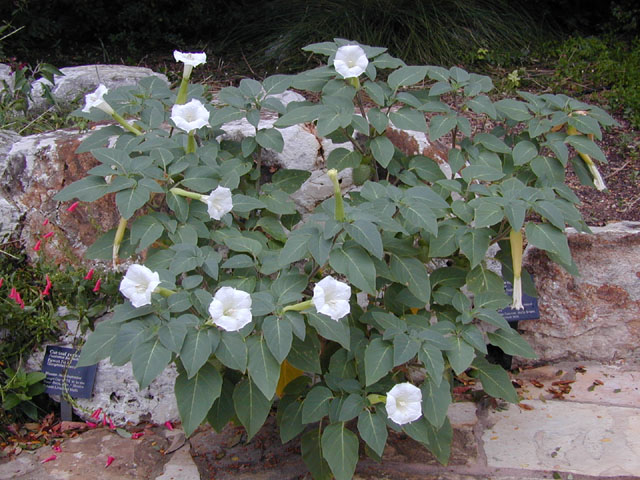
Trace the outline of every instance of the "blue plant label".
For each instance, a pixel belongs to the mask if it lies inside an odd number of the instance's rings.
[[[91,397],[98,364],[85,367],[76,367],[77,362],[79,355],[79,351],[73,348],[54,346],[50,345],[46,347],[46,351],[42,366],[42,370],[46,376],[44,383],[46,387],[45,392],[52,395],[60,395],[66,392],[73,398],[87,398]]]
[[[540,316],[537,298],[528,295],[523,292],[522,299],[523,309],[514,309],[509,306],[498,311],[508,322],[516,322],[522,320],[540,319]],[[513,287],[512,282],[504,281],[505,291],[507,295],[512,296],[513,292]]]

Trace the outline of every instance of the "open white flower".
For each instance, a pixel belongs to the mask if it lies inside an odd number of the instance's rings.
[[[85,98],[85,105],[82,111],[86,113],[90,112],[91,108],[97,108],[101,110],[110,115],[113,115],[114,111],[112,107],[103,99],[104,95],[108,92],[108,88],[104,85],[100,84],[94,92],[86,95]]]
[[[422,395],[421,390],[417,387],[410,383],[405,382],[394,386],[387,394],[386,399],[386,408],[388,416],[391,420],[400,425],[412,422],[420,418],[422,414],[422,406],[421,408]]]
[[[368,59],[363,49],[357,45],[346,45],[339,48],[338,49],[335,55],[334,62],[334,69],[344,78],[351,78],[360,76],[366,69],[368,65]]]
[[[136,264],[132,264],[128,269],[120,284],[119,290],[126,298],[130,300],[132,305],[136,308],[151,304],[151,295],[161,282],[160,281],[159,274],[142,265]]]
[[[191,53],[181,52],[176,49],[173,53],[174,57],[177,62],[182,62],[186,65],[193,67],[197,66],[206,62],[206,53]]]
[[[226,214],[231,211],[233,207],[231,190],[228,188],[219,186],[208,195],[202,195],[201,200],[207,204],[207,211],[212,219],[219,220]]]
[[[214,324],[227,331],[238,331],[251,322],[252,318],[251,307],[252,301],[249,293],[230,287],[224,286],[217,291],[209,307],[209,312],[212,318]]]
[[[349,301],[351,294],[351,287],[347,284],[336,280],[331,276],[327,276],[315,285],[314,290],[314,294],[312,300],[317,312],[324,314],[336,321],[350,313],[350,305]]]
[[[177,104],[172,107],[172,114],[170,118],[178,128],[188,133],[192,131],[209,125],[209,119],[210,113],[198,99],[193,99],[189,102],[182,105]]]

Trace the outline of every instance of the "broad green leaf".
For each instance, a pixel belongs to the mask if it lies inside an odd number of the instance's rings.
[[[331,266],[338,272],[344,274],[354,286],[372,295],[376,293],[375,283],[376,279],[376,270],[373,262],[368,254],[361,247],[351,247],[344,249],[335,249],[331,251],[329,262]]]
[[[116,195],[116,204],[120,213],[123,218],[127,219],[131,218],[136,211],[143,206],[144,206],[149,199],[150,195],[150,191],[146,188],[139,185],[137,187],[130,189],[119,191]]]
[[[223,239],[224,244],[232,250],[234,251],[251,253],[254,256],[259,256],[263,249],[262,244],[258,241],[251,238],[246,237],[242,236],[230,236]]]
[[[504,99],[498,101],[494,103],[494,107],[508,118],[519,122],[528,120],[532,118],[526,103],[517,100],[509,99]]]
[[[311,172],[305,170],[293,169],[282,169],[277,171],[271,179],[271,185],[283,191],[288,194],[292,194],[299,190],[303,183],[311,176]]]
[[[101,360],[110,356],[115,341],[122,324],[108,320],[104,320],[98,323],[94,331],[90,333],[88,338],[83,346],[76,365],[79,367],[97,364]]]
[[[220,396],[222,385],[222,378],[217,370],[211,365],[207,363],[193,376],[189,378],[184,371],[180,373],[176,379],[175,386],[175,392],[176,400],[185,435],[189,437],[205,419],[215,400]]]
[[[395,152],[395,148],[392,142],[385,136],[379,136],[372,139],[369,145],[374,158],[382,167],[386,168],[389,164]]]
[[[325,416],[329,414],[329,404],[333,397],[332,393],[328,388],[318,385],[315,386],[309,391],[304,400],[302,412],[302,421],[304,424],[313,423],[321,420]]]
[[[468,166],[462,170],[461,175],[466,182],[470,183],[474,180],[486,181],[491,182],[499,180],[503,178],[505,174],[500,168],[496,168],[485,164],[477,164]]]
[[[342,422],[346,422],[351,420],[357,417],[362,411],[365,407],[365,401],[362,394],[352,393],[346,397],[342,403],[338,417],[338,420]]]
[[[264,96],[280,94],[284,92],[290,87],[292,79],[291,75],[276,74],[265,78],[262,84],[264,91]]]
[[[474,138],[474,142],[482,144],[484,147],[493,152],[502,153],[510,153],[512,152],[511,148],[506,145],[503,141],[494,135],[489,133],[477,133]]]
[[[476,228],[489,227],[501,222],[504,217],[503,207],[496,202],[487,199],[481,198],[476,205],[475,212],[474,224]]]
[[[54,196],[54,200],[62,202],[76,198],[81,201],[88,202],[92,202],[100,198],[108,192],[109,186],[101,176],[90,175],[69,185],[63,189]]]
[[[345,231],[358,243],[377,258],[382,259],[383,255],[383,249],[382,238],[376,226],[371,222],[364,220],[356,220],[354,223],[345,225]]]
[[[273,399],[280,374],[280,365],[269,350],[266,341],[263,337],[250,337],[247,339],[248,349],[248,371],[253,383],[256,385],[267,399]]]
[[[314,105],[310,106],[300,106],[289,111],[277,120],[274,124],[275,127],[287,127],[293,125],[311,122],[317,119],[319,115],[325,111],[326,107],[319,105]]]
[[[283,444],[284,444],[294,438],[304,430],[304,425],[302,422],[302,413],[303,403],[299,399],[286,406],[283,416],[286,420],[280,426],[280,437]]]
[[[533,359],[537,358],[536,354],[528,343],[514,330],[510,328],[508,329],[502,328],[494,332],[490,332],[487,334],[490,342],[499,347],[507,354]]]
[[[402,67],[396,70],[389,75],[387,82],[391,89],[396,90],[400,87],[410,86],[420,82],[424,79],[428,71],[427,66],[405,66],[407,67]]]
[[[282,152],[284,145],[284,140],[281,133],[277,129],[273,128],[263,129],[257,131],[256,137],[256,141],[261,147],[279,152]]]
[[[543,250],[556,254],[567,263],[571,263],[571,254],[565,234],[561,231],[547,223],[539,224],[528,222],[525,228],[526,237],[529,243]]]
[[[172,352],[177,354],[181,351],[187,332],[187,326],[178,321],[172,321],[172,322],[162,325],[158,331],[158,337],[165,347],[166,347]]]
[[[298,336],[294,336],[291,350],[286,360],[293,366],[305,372],[320,374],[322,372],[320,362],[321,348],[319,340],[316,335],[306,334],[304,340],[300,340]]]
[[[565,172],[564,167],[561,162],[554,158],[538,156],[531,163],[531,168],[538,178],[547,186],[553,186],[556,184],[564,183],[564,178]]]
[[[129,361],[134,350],[139,344],[149,339],[151,333],[146,327],[144,321],[135,320],[126,323],[121,327],[117,335],[112,351],[110,360],[112,364],[119,366],[123,365]]]
[[[583,134],[587,135],[592,133],[597,139],[602,140],[602,133],[598,122],[596,119],[586,115],[570,115],[568,121],[568,125],[573,127]]]
[[[264,423],[269,413],[272,402],[263,396],[259,388],[248,378],[244,378],[241,382],[236,385],[233,394],[233,400],[237,416],[240,421],[247,431],[248,441],[258,432]]]
[[[344,422],[328,425],[322,434],[321,442],[323,456],[327,462],[336,480],[352,480],[358,460],[358,439],[356,435],[346,428]]]
[[[307,317],[310,325],[314,327],[321,336],[329,340],[335,341],[348,350],[350,349],[350,331],[349,326],[345,319],[343,319],[336,321],[325,315],[316,313],[308,313]]]
[[[377,414],[373,414],[369,411],[365,409],[358,417],[357,427],[360,436],[365,442],[377,455],[382,456],[387,439],[388,434],[386,424],[383,418]]]
[[[268,347],[275,359],[280,364],[284,361],[290,351],[293,338],[291,322],[272,315],[264,319],[262,326],[262,330]]]
[[[337,148],[330,153],[327,159],[327,168],[333,168],[339,171],[341,171],[347,168],[354,168],[361,164],[362,156],[359,152],[349,150],[345,148]]]
[[[180,358],[183,365],[189,378],[193,377],[198,371],[207,361],[212,352],[212,345],[209,336],[208,328],[199,328],[201,329],[190,328],[186,334],[180,354]]]
[[[393,254],[390,264],[390,270],[396,281],[407,287],[411,293],[423,302],[428,303],[430,298],[431,288],[428,273],[425,266],[418,259],[410,257],[400,257]]]
[[[229,332],[223,331],[221,334],[220,342],[216,351],[215,352],[216,358],[229,368],[244,372],[247,364],[247,346],[242,336],[236,332]]]
[[[131,228],[131,233],[130,237],[133,244],[138,244],[137,252],[141,251],[145,249],[155,242],[161,236],[164,231],[164,226],[156,219],[150,216],[146,215],[135,220]]]
[[[371,108],[367,113],[367,117],[370,123],[379,134],[382,134],[386,129],[388,125],[388,117],[377,108]]]
[[[98,129],[81,142],[75,152],[78,154],[89,152],[93,149],[106,146],[110,138],[123,134],[123,129],[118,125],[109,125]]]
[[[222,430],[235,415],[235,411],[233,403],[233,398],[234,384],[226,377],[223,381],[220,395],[214,402],[207,415],[207,420],[216,432],[221,432]]]
[[[444,423],[439,429],[434,428],[424,417],[403,426],[403,430],[412,438],[422,444],[431,451],[441,464],[446,465],[450,456],[451,443],[453,438],[453,430],[447,417]]]
[[[404,333],[399,333],[393,337],[393,365],[396,366],[406,363],[413,359],[417,354],[421,344],[420,342],[410,337]]]
[[[470,366],[476,355],[473,347],[467,343],[460,337],[455,336],[451,338],[452,342],[452,347],[445,352],[451,366],[456,374],[457,375],[461,374]]]
[[[409,224],[417,228],[422,228],[433,235],[437,235],[438,231],[438,227],[436,215],[433,212],[431,203],[425,199],[417,197],[405,197],[402,204],[400,211]]]
[[[514,162],[514,165],[518,166],[523,165],[529,162],[538,155],[538,150],[535,145],[531,142],[525,140],[517,143],[514,148],[512,154]]]
[[[365,362],[365,369],[366,387],[373,384],[388,374],[393,369],[393,345],[379,338],[375,338],[370,342],[365,351],[364,364]]]
[[[502,292],[504,289],[504,283],[502,278],[480,264],[477,266],[467,274],[466,281],[468,288],[475,294],[487,291],[497,291]]]
[[[285,305],[298,302],[302,296],[302,292],[308,286],[308,280],[306,276],[298,273],[285,273],[278,277],[271,285],[271,291],[278,305]]]
[[[430,119],[428,136],[430,140],[434,142],[440,138],[448,133],[456,127],[457,123],[457,118],[454,116],[448,116],[436,115]]]
[[[433,258],[442,257],[447,257],[458,249],[457,238],[457,228],[451,225],[440,225],[438,231],[438,237],[430,236],[429,247],[429,257]]]
[[[471,268],[473,268],[480,264],[485,258],[491,238],[491,231],[487,228],[469,228],[462,236],[459,240],[460,250],[469,260],[471,264]]]
[[[441,350],[431,344],[427,341],[422,343],[418,352],[418,358],[424,365],[430,377],[428,377],[438,386],[442,380],[444,369],[444,361]]]
[[[434,382],[432,379],[428,378],[420,387],[422,394],[422,410],[425,417],[436,429],[441,428],[447,417],[448,408],[452,401],[451,392],[451,387],[448,381],[444,380],[438,383]]]
[[[284,266],[302,259],[307,253],[307,243],[312,235],[310,232],[304,231],[302,232],[295,232],[290,235],[285,245],[280,253],[279,260],[280,265]]]
[[[163,346],[159,339],[155,338],[140,344],[133,353],[131,362],[134,376],[140,385],[140,389],[144,389],[161,373],[171,360],[171,352]]]
[[[267,206],[261,201],[259,199],[241,194],[234,194],[232,198],[233,206],[233,211],[239,213],[247,213],[255,209],[261,209]]]
[[[472,367],[478,372],[478,376],[482,384],[484,391],[493,397],[500,398],[512,403],[518,403],[519,399],[508,375],[503,368],[498,365],[490,364],[487,360],[482,357],[477,357],[474,361]]]
[[[566,139],[566,143],[570,144],[572,146],[579,152],[587,155],[604,163],[607,163],[606,157],[602,151],[595,142],[584,136],[574,135],[576,136],[570,136]]]
[[[311,473],[314,480],[331,480],[333,477],[328,464],[322,455],[321,435],[319,429],[312,429],[305,433],[301,439],[301,452],[303,460],[305,464]]]
[[[393,123],[395,127],[401,130],[405,130],[425,132],[427,131],[427,126],[424,115],[423,113],[408,107],[404,107],[399,110],[389,114],[389,118]]]

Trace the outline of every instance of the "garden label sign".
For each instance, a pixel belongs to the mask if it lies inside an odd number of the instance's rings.
[[[524,293],[522,295],[522,301],[523,309],[516,309],[509,307],[504,308],[498,311],[508,322],[516,322],[522,320],[526,320],[539,319],[540,317],[537,298],[528,295]],[[505,281],[505,291],[510,297],[513,292],[513,286],[511,282]]]
[[[45,392],[51,395],[61,395],[66,392],[73,398],[88,398],[91,396],[97,368],[97,364],[84,367],[77,367],[76,365],[79,353],[77,349],[49,345],[46,348],[42,369],[46,376],[44,383],[46,387]]]

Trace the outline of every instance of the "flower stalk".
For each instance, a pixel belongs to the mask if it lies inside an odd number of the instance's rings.
[[[192,67],[188,65],[185,65],[183,75],[181,82],[176,100],[176,105],[181,105],[186,103],[188,86],[189,84],[189,80],[191,73]]]
[[[174,187],[170,189],[170,193],[188,198],[189,198],[205,202],[205,200],[203,200],[204,195],[195,192],[191,192],[177,187]]]
[[[510,242],[512,262],[514,276],[513,285],[513,298],[512,309],[523,309],[522,298],[521,272],[522,268],[523,238],[521,231],[516,231],[512,229],[510,232]]]
[[[164,287],[156,287],[153,293],[157,293],[161,295],[166,298],[176,293],[175,291],[168,289]]]
[[[333,185],[334,190],[335,204],[335,220],[339,222],[343,222],[345,218],[344,209],[344,205],[341,191],[340,186],[338,179],[338,173],[336,169],[330,169],[327,173]]]
[[[188,133],[186,152],[185,150],[186,155],[187,154],[196,152],[196,143],[194,131],[192,131]]]
[[[137,136],[140,136],[144,134],[138,129],[125,120],[122,116],[117,113],[118,112],[112,111],[114,112],[110,114],[121,126],[131,133],[132,133]]]
[[[127,223],[127,219],[121,217],[115,235],[113,247],[112,256],[113,267],[116,268],[117,264],[118,257],[118,253],[126,230]]]
[[[385,395],[375,394],[370,394],[366,396],[368,400],[370,404],[370,405],[374,405],[378,403],[386,403],[387,398]]]
[[[313,306],[313,302],[311,299],[293,305],[289,305],[284,307],[282,311],[283,314],[288,311],[303,311]]]

